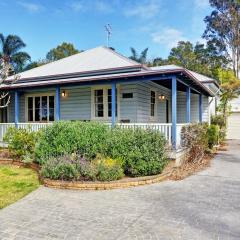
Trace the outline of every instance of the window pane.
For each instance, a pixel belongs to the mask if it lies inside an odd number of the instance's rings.
[[[110,89],[108,89],[108,117],[111,117],[112,115],[112,90]],[[116,111],[115,112],[115,116],[117,116],[117,88],[116,91],[116,95],[115,100],[116,98],[115,103],[116,101],[116,108],[115,106]]]
[[[54,96],[49,96],[49,108],[54,108]]]
[[[43,96],[42,99],[42,107],[41,105],[42,113],[42,119],[43,121],[47,121],[48,113],[47,98],[47,96]]]
[[[156,93],[153,91],[151,91],[151,99],[150,110],[150,114],[153,118],[155,115],[155,101]]]
[[[102,117],[104,116],[104,112],[103,97],[103,89],[98,89],[100,90],[96,90],[94,91],[95,99],[95,117]]]
[[[32,97],[28,97],[28,109],[33,109],[33,98]]]
[[[40,97],[35,97],[35,108],[40,108]]]
[[[35,107],[35,121],[40,121],[40,109],[36,109]]]
[[[28,121],[31,121],[32,123],[33,119],[33,111],[34,110],[30,109],[28,111]]]
[[[49,121],[54,121],[54,108],[50,108],[49,111]]]

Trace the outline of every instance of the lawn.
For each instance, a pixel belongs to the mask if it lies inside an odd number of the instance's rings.
[[[35,172],[31,169],[19,167],[17,166],[3,165],[1,166],[0,167],[0,209],[1,209],[14,202],[15,202],[39,187],[39,183],[37,173]]]

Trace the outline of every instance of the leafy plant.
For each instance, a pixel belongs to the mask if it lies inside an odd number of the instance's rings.
[[[13,127],[8,129],[4,137],[4,140],[7,144],[12,156],[15,158],[20,158],[22,161],[24,158],[24,156],[31,156],[33,160],[33,158],[36,142],[40,134],[36,132],[32,132],[27,129],[19,128],[20,129]]]
[[[57,122],[50,126],[45,129],[37,144],[35,154],[36,152],[36,161],[42,164],[50,157],[56,157],[61,156],[65,154],[72,154],[74,151],[88,159],[94,159],[98,153],[103,153],[105,149],[104,144],[106,141],[107,133],[109,130],[108,126],[99,123],[93,122],[76,122],[60,121],[62,122]]]
[[[166,142],[164,137],[156,131],[139,129],[124,129],[116,128],[110,131],[110,135],[107,139],[107,148],[106,155],[112,158],[117,159],[122,159],[125,164],[125,174],[132,176],[141,176],[152,175],[161,173],[161,172],[167,163],[167,159],[165,155],[165,146]]]
[[[181,132],[182,146],[188,148],[189,152],[188,161],[192,162],[196,162],[202,159],[205,153],[205,152],[208,148],[208,136],[207,131],[208,127],[207,124],[195,123],[183,127]]]
[[[219,126],[217,125],[211,124],[208,128],[208,145],[211,150],[215,144],[216,145],[218,144],[219,136]]]

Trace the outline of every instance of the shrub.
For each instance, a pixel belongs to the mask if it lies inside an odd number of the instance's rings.
[[[110,135],[107,139],[107,150],[106,155],[111,157],[115,159],[122,159],[125,164],[125,171],[127,175],[134,176],[141,176],[152,175],[161,173],[163,169],[167,162],[167,159],[165,155],[165,146],[166,142],[164,137],[162,135],[155,131],[139,129],[126,129],[114,128],[110,133]]]
[[[218,144],[219,136],[219,126],[217,125],[211,124],[208,128],[208,145],[211,150],[215,144],[216,145]]]
[[[121,161],[117,159],[112,159],[108,157],[107,158],[103,158],[98,156],[97,159],[92,162],[92,166],[94,166],[96,174],[96,179],[100,181],[111,181],[121,179],[124,175],[124,171],[122,167],[122,161]]]
[[[12,156],[15,158],[20,158],[21,161],[25,158],[29,158],[33,159],[33,155],[35,150],[35,145],[38,138],[40,134],[36,132],[32,132],[27,129],[25,129],[12,127],[7,130],[7,131],[4,137],[4,140],[7,144]]]
[[[211,118],[211,124],[218,125],[220,129],[225,128],[226,128],[226,124],[224,118],[225,117],[221,114],[217,114],[219,115],[212,115]]]
[[[108,126],[99,123],[91,122],[88,123],[84,122],[72,122],[62,121],[53,124],[45,129],[37,144],[35,154],[36,152],[36,161],[42,164],[50,157],[54,157],[61,156],[65,154],[70,154],[74,152],[77,152],[85,157],[89,159],[94,159],[98,153],[102,153],[104,150],[104,144],[107,134]]]
[[[74,155],[66,155],[56,158],[53,157],[43,164],[40,174],[44,177],[57,180],[78,180],[80,179],[96,181],[95,180],[103,181],[107,181],[118,180],[124,176],[123,169],[120,161],[108,158],[98,157],[94,160],[90,161],[77,155],[73,156]]]
[[[165,146],[166,142],[163,136],[159,133],[155,131],[138,129],[123,129],[117,128],[111,129],[107,126],[99,123],[69,122],[58,122],[47,128],[39,140],[36,149],[36,159],[42,166],[47,162],[49,158],[61,156],[77,152],[78,155],[88,160],[86,164],[80,164],[81,171],[81,175],[88,179],[101,179],[99,180],[118,179],[117,175],[122,175],[121,170],[118,165],[111,168],[105,164],[111,158],[123,162],[122,167],[127,175],[134,176],[141,176],[157,174],[161,173],[168,160],[165,155]],[[99,153],[104,160],[99,165],[95,166],[88,163],[95,159]],[[107,173],[104,172],[106,168]]]
[[[189,154],[188,161],[195,162],[196,162],[202,159],[208,147],[208,139],[207,128],[208,130],[207,124],[202,124],[198,123],[196,124],[191,124],[183,127],[182,130],[181,134],[182,144],[183,147],[189,148]]]
[[[211,116],[211,124],[218,125],[219,127],[219,142],[221,143],[225,140],[226,136],[226,123],[223,115],[222,114],[218,114],[218,115]]]

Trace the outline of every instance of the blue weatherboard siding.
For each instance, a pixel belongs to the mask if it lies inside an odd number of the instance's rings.
[[[58,85],[56,88],[55,100],[56,101],[55,105],[56,104],[55,116],[55,120],[58,121],[60,120],[60,88]]]
[[[202,94],[199,94],[199,122],[202,122],[203,120],[203,111],[202,106],[203,108],[202,99]]]
[[[15,121],[16,127],[19,122],[19,92],[17,91],[15,91]]]
[[[116,83],[112,83],[112,89],[111,87],[112,91],[111,98],[112,106],[111,113],[112,117],[111,121],[112,123],[112,127],[114,127],[116,122]]]
[[[172,145],[175,150],[176,148],[176,132],[177,116],[177,81],[175,76],[173,76],[172,79]]]
[[[187,87],[186,92],[186,105],[187,103],[186,112],[186,122],[189,123],[191,122],[191,88],[189,87]]]

